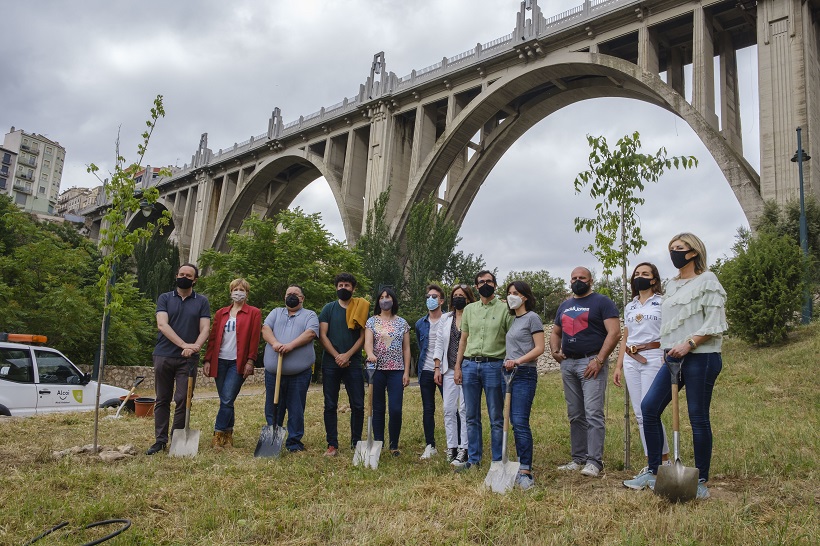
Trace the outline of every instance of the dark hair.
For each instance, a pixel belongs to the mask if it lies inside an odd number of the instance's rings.
[[[488,274],[492,276],[492,280],[495,285],[497,285],[497,281],[495,276],[493,272],[488,270],[483,270],[481,271],[480,271],[475,275],[474,282],[475,285],[478,285],[478,280],[479,278]]]
[[[455,291],[461,289],[465,294],[466,299],[468,304],[476,301],[475,295],[474,295],[472,287],[466,284],[458,284],[453,286],[450,296],[450,302],[452,305],[452,299]]]
[[[299,288],[299,289],[302,293],[303,296],[305,296],[305,291],[301,285],[293,283],[290,283],[286,289],[286,293],[288,288],[294,287]]]
[[[336,275],[334,279],[334,286],[338,286],[339,282],[350,282],[354,289],[357,285],[357,281],[353,275],[349,273],[344,272]]]
[[[638,268],[642,266],[648,266],[651,270],[655,283],[651,288],[655,294],[663,294],[663,290],[659,272],[656,266],[649,262],[643,262],[636,265],[630,278],[630,285],[632,296],[632,298],[636,297],[639,293],[634,287],[631,282],[635,277]]]
[[[437,291],[442,299],[446,299],[446,296],[443,289],[437,284],[433,283],[426,285],[425,292],[429,292],[431,289]],[[426,294],[425,297],[426,299]]]
[[[199,278],[199,270],[197,266],[191,263],[187,262],[179,266],[178,271],[183,267],[190,267],[194,269],[195,273],[195,278]]]
[[[374,311],[374,315],[381,315],[382,310],[379,304],[379,300],[381,299],[381,295],[385,293],[391,297],[393,302],[392,311],[393,315],[398,315],[399,305],[398,297],[392,288],[388,287],[383,287],[378,294]]]
[[[509,287],[515,287],[519,294],[525,297],[524,305],[526,311],[533,311],[535,307],[535,299],[531,289],[528,283],[522,280],[517,280],[509,283],[506,288],[505,293],[509,294]],[[510,314],[515,315],[515,310],[509,309]]]

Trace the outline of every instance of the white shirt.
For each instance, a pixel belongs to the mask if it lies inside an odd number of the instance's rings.
[[[660,341],[660,334],[662,319],[662,297],[658,294],[654,294],[642,304],[637,296],[625,307],[625,317],[624,324],[628,331],[628,336],[626,342],[626,346],[639,345]]]
[[[433,372],[435,367],[434,360],[435,357],[434,350],[438,336],[439,324],[441,323],[441,319],[435,321],[428,318],[430,325],[428,336],[428,348],[426,354],[425,361],[423,364],[423,370],[429,371]]]
[[[219,351],[218,358],[225,360],[237,360],[237,350],[236,317],[229,317],[225,324],[222,338],[222,342]]]

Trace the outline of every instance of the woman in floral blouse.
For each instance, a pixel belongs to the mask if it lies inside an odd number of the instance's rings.
[[[409,383],[410,345],[409,326],[406,320],[398,316],[399,304],[397,296],[392,289],[386,288],[380,292],[374,316],[367,320],[365,332],[365,349],[369,369],[375,365],[373,380],[374,393],[372,402],[373,414],[373,433],[375,441],[384,441],[385,410],[389,410],[389,446],[393,456],[400,456],[398,445],[402,422],[403,390]]]

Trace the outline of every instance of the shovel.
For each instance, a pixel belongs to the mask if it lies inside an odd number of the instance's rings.
[[[124,399],[114,416],[108,416],[108,418],[113,419],[119,419],[121,411],[134,393],[136,388],[140,384],[145,380],[144,376],[137,376],[128,394]]]
[[[506,382],[506,392],[504,406],[504,419],[502,443],[502,460],[491,462],[490,468],[484,482],[485,486],[494,492],[504,494],[513,488],[520,466],[520,462],[512,462],[508,460],[508,434],[510,418],[511,394],[511,383],[515,373],[515,368],[508,374],[503,374]]]
[[[186,399],[185,428],[174,430],[169,451],[169,456],[182,457],[186,456],[193,457],[198,453],[198,449],[200,434],[200,430],[192,430],[189,428],[190,422],[190,412],[194,381],[194,377],[189,374]]]
[[[383,442],[373,440],[372,429],[372,418],[373,414],[372,405],[372,401],[374,389],[373,384],[373,376],[375,372],[375,368],[367,368],[369,383],[366,412],[368,413],[368,428],[367,441],[361,441],[357,442],[353,458],[353,462],[354,466],[362,465],[366,468],[377,469]]]
[[[654,489],[655,494],[665,498],[671,502],[686,502],[696,498],[698,484],[699,472],[697,468],[685,467],[679,457],[679,412],[678,389],[678,379],[681,367],[682,361],[665,355],[666,364],[671,372],[672,392],[672,416],[674,463],[670,465],[663,465],[659,467]]]
[[[276,377],[273,403],[274,403],[273,425],[263,425],[260,435],[253,457],[279,457],[287,434],[285,427],[277,425],[278,410],[283,354],[279,352],[278,359]]]

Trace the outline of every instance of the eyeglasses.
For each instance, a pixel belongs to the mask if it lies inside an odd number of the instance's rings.
[[[286,297],[294,296],[298,298],[302,299],[304,296],[294,293],[290,293],[286,294]]]
[[[494,283],[496,282],[491,279],[481,279],[483,280],[479,280],[477,283],[478,286],[481,286],[485,284],[496,284]]]
[[[431,294],[427,294],[426,298],[433,298],[438,299],[442,297],[437,293],[433,293]]]

